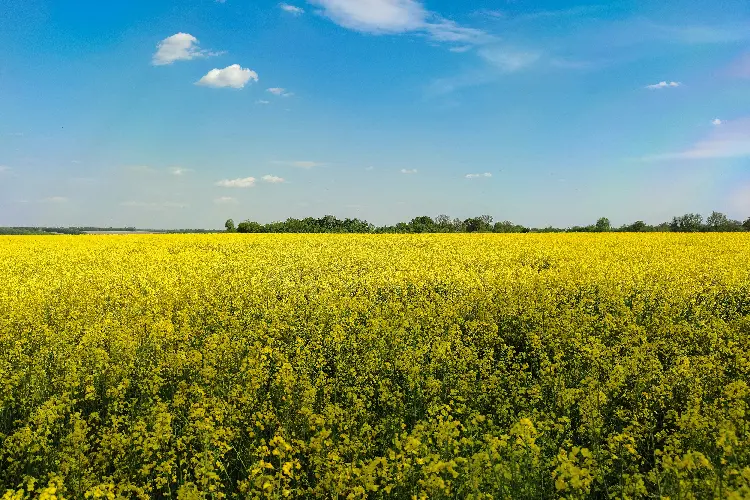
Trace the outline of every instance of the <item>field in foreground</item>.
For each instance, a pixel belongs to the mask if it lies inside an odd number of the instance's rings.
[[[0,237],[0,494],[7,498],[116,498],[350,497],[355,498],[749,498],[750,490],[750,239],[747,235],[514,235],[336,236],[283,235]]]

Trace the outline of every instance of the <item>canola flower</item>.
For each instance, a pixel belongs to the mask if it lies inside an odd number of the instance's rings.
[[[124,498],[319,498],[750,498],[750,238],[742,234],[461,235],[239,235],[0,237],[0,495],[3,499]]]

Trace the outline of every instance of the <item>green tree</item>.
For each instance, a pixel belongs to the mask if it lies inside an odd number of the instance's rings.
[[[699,214],[686,214],[679,217],[674,217],[672,222],[670,225],[670,230],[674,232],[700,232],[703,228],[703,217]]]
[[[233,219],[228,219],[225,223],[225,227],[227,232],[233,233],[236,232],[236,228]]]
[[[597,232],[607,232],[611,231],[611,224],[608,218],[604,217],[601,218],[597,220],[595,227]]]
[[[745,229],[745,230],[750,231],[750,216],[742,225]]]

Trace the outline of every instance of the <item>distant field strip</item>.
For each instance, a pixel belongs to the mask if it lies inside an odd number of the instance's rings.
[[[750,235],[746,234],[661,234],[389,235],[117,235],[0,237],[0,498],[42,498],[620,498],[750,498]]]

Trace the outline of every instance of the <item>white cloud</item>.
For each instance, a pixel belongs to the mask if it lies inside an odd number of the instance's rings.
[[[711,122],[714,126],[718,126],[722,125],[723,121],[721,119],[717,118],[713,120]]]
[[[415,174],[418,172],[417,169],[401,169],[400,173],[401,172],[403,174]]]
[[[273,87],[275,88],[268,88],[267,91],[268,92],[274,95],[284,97],[290,97],[294,95],[293,93],[285,91],[287,90],[283,88]]]
[[[229,188],[249,188],[254,186],[256,181],[255,177],[248,177],[244,178],[239,178],[231,180],[227,179],[221,180],[216,183],[217,186]]]
[[[425,25],[428,13],[419,1],[412,0],[309,0],[314,4],[318,5],[323,8],[323,13],[333,21],[341,26],[358,31],[370,33],[401,33],[419,30]]]
[[[221,197],[214,199],[214,203],[217,204],[236,204],[237,200],[236,199],[232,197],[228,197],[224,196],[225,197]]]
[[[305,10],[299,7],[284,3],[282,3],[278,6],[283,10],[291,14],[297,16],[304,14]]]
[[[299,168],[309,169],[326,165],[323,163],[312,161],[274,161],[275,164],[291,166]]]
[[[65,203],[69,201],[68,198],[60,196],[54,196],[46,198],[45,198],[39,201],[42,203],[52,203],[54,204]]]
[[[286,181],[282,178],[277,176],[270,175],[266,175],[262,177],[262,181],[269,183],[283,183]]]
[[[157,46],[157,52],[153,55],[152,64],[157,66],[162,65],[169,65],[176,61],[185,60],[190,60],[195,58],[219,55],[219,53],[199,49],[197,38],[187,33],[180,32],[165,39],[159,42]]]
[[[374,169],[374,167],[373,166],[369,166],[364,169],[367,171],[373,171]]]
[[[479,52],[480,57],[490,64],[506,72],[515,72],[528,67],[537,62],[541,57],[541,53],[536,51],[526,50],[520,50],[512,48],[499,46],[481,48]]]
[[[256,103],[255,104],[265,105],[270,104],[270,101],[266,100],[258,100],[254,102]]]
[[[9,171],[11,170],[10,167],[4,166],[5,165],[0,165],[0,173],[10,172]]]
[[[187,173],[191,171],[191,169],[188,169],[180,167],[171,167],[169,170],[170,174],[176,176],[182,176]]]
[[[467,179],[484,178],[488,178],[492,177],[492,174],[488,172],[484,172],[486,173],[468,174],[465,176]]]
[[[453,47],[449,49],[450,52],[459,53],[464,53],[470,51],[473,47],[469,45],[465,45],[463,46],[459,46]]]
[[[662,81],[656,84],[648,85],[645,87],[648,89],[656,90],[654,89],[674,88],[678,87],[682,85],[681,83],[673,81],[671,82]]]
[[[364,33],[379,34],[421,33],[438,42],[483,43],[493,38],[482,30],[464,27],[433,12],[428,11],[420,1],[414,0],[308,0],[314,4],[320,6],[324,15],[340,26]]]
[[[463,27],[450,20],[443,19],[439,19],[435,22],[424,24],[424,29],[433,40],[440,42],[467,43],[481,44],[493,41],[496,38],[481,30],[472,28]]]
[[[714,127],[711,133],[705,138],[697,142],[690,148],[682,152],[665,154],[647,157],[644,159],[652,161],[681,159],[686,160],[719,159],[750,157],[750,117],[732,121],[723,121],[720,127]]]
[[[253,70],[242,68],[239,64],[235,64],[222,69],[212,69],[195,84],[199,85],[217,88],[230,88],[241,89],[251,80],[258,82],[258,74]]]

